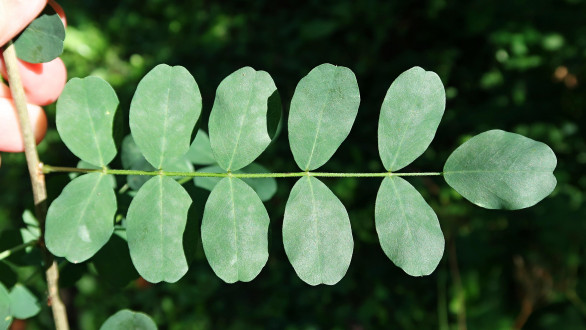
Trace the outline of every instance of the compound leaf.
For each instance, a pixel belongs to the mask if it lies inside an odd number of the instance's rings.
[[[138,330],[156,330],[157,327],[153,320],[147,315],[143,313],[136,312],[126,309],[119,311],[107,319],[100,328],[100,330],[125,330],[129,329]]]
[[[57,102],[56,124],[60,137],[68,148],[79,158],[94,165],[102,167],[110,163],[117,153],[116,145],[113,136],[113,129],[115,113],[119,102],[115,92],[107,82],[97,77],[87,77],[82,79],[74,78],[67,83]]]
[[[353,238],[348,214],[344,206],[328,187],[315,177],[304,177],[299,179],[293,188],[286,205],[283,224],[283,241],[286,253],[297,274],[302,280],[311,285],[325,284],[332,285],[340,281],[346,273],[350,263],[353,251]]]
[[[26,319],[32,317],[36,315],[40,312],[41,308],[39,301],[36,296],[31,293],[26,287],[20,284],[16,284],[12,289],[9,294],[11,303],[11,311],[14,318],[21,319]]]
[[[20,59],[27,62],[34,63],[44,63],[49,62],[61,55],[63,51],[63,44],[65,37],[65,28],[57,13],[43,13],[33,21],[18,37],[14,43],[15,49]]]
[[[12,323],[13,317],[11,309],[11,301],[9,293],[2,283],[0,283],[0,329],[8,329]]]
[[[165,64],[161,64],[152,69],[140,82],[132,99],[129,116],[129,123],[132,135],[141,152],[151,165],[158,169],[162,168],[165,160],[183,157],[189,149],[192,132],[200,116],[202,103],[199,88],[193,77],[184,67],[178,66],[171,67]]]
[[[250,67],[244,67],[232,73],[221,82],[217,89],[214,103],[209,120],[209,137],[214,156],[219,166],[228,171],[235,171],[251,163],[267,148],[271,141],[271,136],[269,130],[269,125],[272,121],[267,121],[267,116],[275,111],[272,107],[278,107],[280,112],[280,102],[270,102],[278,93],[275,85],[270,75],[263,71],[257,71]]]
[[[301,79],[297,86],[291,102],[288,125],[289,142],[296,163],[302,170],[312,170],[316,169],[328,161],[348,135],[356,117],[360,101],[359,90],[355,75],[350,69],[329,64],[323,64],[313,69],[308,75]]]
[[[252,280],[260,273],[268,258],[268,238],[269,216],[263,204],[253,189],[240,179],[227,177],[221,180],[213,189],[205,205],[201,229],[202,240],[204,251],[210,265],[218,277],[228,283],[239,281],[247,282]]]
[[[163,281],[172,283],[178,281],[187,271],[188,267],[183,247],[183,235],[186,225],[188,210],[192,202],[191,198],[181,185],[171,178],[164,176],[156,176],[147,181],[139,190],[129,206],[126,222],[127,230],[127,238],[131,257],[134,265],[140,275],[149,282],[156,283]]]
[[[378,192],[375,208],[375,219],[376,229],[382,249],[395,265],[401,268],[408,274],[412,276],[423,276],[431,274],[439,263],[443,255],[445,242],[437,217],[433,210],[413,186],[400,177],[385,177]]]
[[[434,137],[444,112],[446,103],[444,87],[439,77],[433,72],[425,70],[419,67],[414,67],[402,73],[393,83],[388,90],[381,108],[378,130],[378,144],[379,152],[385,168],[390,171],[396,171],[406,166],[416,159],[427,149]]]
[[[447,183],[464,197],[476,205],[490,209],[507,209],[512,210],[530,207],[543,199],[551,193],[555,187],[557,182],[553,172],[557,163],[556,156],[549,146],[518,134],[497,130],[491,130],[473,137],[455,150],[449,157],[444,167],[444,177]]]
[[[209,138],[206,132],[200,129],[191,145],[186,157],[189,160],[193,163],[199,165],[211,165],[216,163],[211,146]]]
[[[275,178],[242,178],[242,180],[250,186],[258,195],[262,202],[270,200],[274,196],[277,191],[277,183]],[[194,177],[194,184],[199,187],[207,190],[212,191],[216,185],[222,178],[220,177]],[[232,172],[236,174],[245,173],[271,173],[264,167],[257,163],[252,163],[242,169]],[[202,168],[197,172],[210,173],[226,173],[223,169],[215,165]]]
[[[92,257],[110,238],[114,229],[114,218],[117,208],[116,198],[107,175],[100,173],[90,173],[78,177],[71,181],[63,190],[59,197],[53,201],[48,210],[46,222],[45,242],[50,252],[57,256],[64,257],[72,263],[82,262]]]

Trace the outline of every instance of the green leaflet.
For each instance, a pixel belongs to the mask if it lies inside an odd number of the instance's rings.
[[[304,281],[311,285],[325,284],[332,285],[340,281],[347,271],[351,260],[353,249],[353,240],[349,217],[344,206],[328,187],[315,177],[302,177],[297,181],[292,190],[286,205],[283,223],[283,240],[285,251],[298,276]]]
[[[240,179],[227,177],[223,179],[215,186],[206,203],[201,228],[202,241],[206,257],[217,276],[229,284],[238,281],[248,282],[252,280],[260,273],[268,258],[268,238],[269,216],[263,204],[253,189]]]
[[[8,329],[12,322],[13,318],[11,308],[11,302],[10,297],[8,292],[2,283],[0,283],[0,330]]]
[[[44,63],[49,62],[62,54],[63,50],[63,44],[65,37],[65,29],[61,20],[57,14],[53,13],[43,13],[32,22],[18,37],[14,43],[16,52],[21,60],[32,63]]]
[[[413,186],[400,177],[385,177],[378,192],[375,207],[375,218],[376,230],[383,250],[393,263],[404,270],[408,274],[412,276],[423,276],[431,274],[439,263],[443,255],[445,242],[438,219],[433,210]]]
[[[48,210],[46,222],[45,241],[47,247],[54,255],[64,257],[72,263],[82,262],[92,257],[110,238],[114,229],[114,216],[117,209],[116,197],[107,176],[101,173],[89,173],[76,178],[67,185],[57,199],[53,201]]]
[[[57,102],[56,123],[57,129],[61,138],[67,147],[79,158],[96,166],[102,167],[110,163],[115,156],[117,151],[113,135],[114,118],[119,102],[115,92],[107,82],[97,77],[87,77],[82,79],[74,78],[67,83]]]
[[[290,146],[297,165],[303,170],[314,170],[326,163],[332,156],[348,135],[356,117],[360,101],[358,85],[354,74],[350,69],[329,64],[323,64],[313,69],[308,75],[301,79],[297,86],[291,102],[291,106],[289,114],[288,130]]]
[[[263,71],[257,71],[250,67],[244,67],[232,73],[221,82],[217,89],[214,104],[210,114],[208,127],[211,146],[218,165],[227,171],[234,171],[240,169],[254,161],[269,145],[272,137],[268,129],[276,130],[276,125],[269,127],[273,120],[267,121],[267,116],[276,111],[281,111],[280,102],[270,101],[279,96],[276,87],[270,75]]]
[[[135,312],[131,311],[127,309],[124,309],[109,317],[100,328],[100,330],[126,330],[130,329],[137,330],[156,330],[157,327],[153,320],[147,315],[143,313]]]
[[[216,163],[208,136],[206,132],[200,129],[191,145],[186,157],[190,161],[195,164],[200,165],[211,165]]]
[[[252,188],[263,202],[270,200],[274,196],[277,191],[277,183],[275,178],[243,178],[242,180]],[[194,177],[194,184],[199,187],[207,190],[212,191],[216,185],[223,178],[219,177]],[[258,163],[252,163],[242,169],[232,172],[236,174],[245,173],[269,173],[271,172]],[[198,172],[211,173],[225,173],[225,170],[216,165],[210,166],[199,169]]]
[[[158,169],[162,168],[165,160],[183,157],[189,149],[192,132],[200,116],[202,103],[199,89],[192,75],[184,68],[180,66],[170,66],[162,64],[152,69],[140,82],[132,99],[129,116],[129,123],[132,135],[141,152],[151,165]]]
[[[524,136],[499,130],[491,130],[475,136],[459,147],[450,155],[444,167],[444,177],[447,183],[464,197],[476,205],[490,209],[507,209],[511,210],[520,209],[532,206],[543,199],[551,193],[555,187],[557,182],[553,174],[557,161],[556,157],[550,147],[543,143],[535,141]]]
[[[389,171],[397,171],[411,163],[427,149],[434,137],[444,112],[446,101],[444,87],[439,77],[434,72],[426,71],[419,67],[413,67],[400,75],[392,84],[388,90],[381,108],[378,130],[378,144],[379,152],[385,168]]]
[[[171,178],[164,176],[155,176],[142,186],[132,201],[129,207],[126,220],[127,236],[131,257],[134,265],[140,275],[149,282],[156,283],[163,281],[172,283],[177,281],[187,272],[188,267],[183,248],[183,234],[186,224],[188,210],[192,202],[190,197],[180,184]]]
[[[131,281],[139,277],[139,275],[133,266],[132,261],[130,257],[128,245],[125,239],[124,239],[115,233],[108,242],[92,259],[92,261],[98,273],[100,279],[103,279],[113,286],[121,288],[125,286]]]
[[[20,284],[16,284],[12,289],[9,294],[11,303],[11,311],[14,318],[21,319],[26,319],[32,317],[36,315],[40,312],[41,308],[39,301],[26,287]]]

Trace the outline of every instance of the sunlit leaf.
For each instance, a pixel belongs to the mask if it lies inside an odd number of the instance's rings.
[[[8,329],[12,322],[13,318],[11,308],[11,301],[9,293],[2,283],[0,283],[0,330]]]
[[[340,67],[329,64],[322,64],[314,69],[306,76],[299,81],[292,99],[288,122],[288,130],[290,146],[297,165],[303,170],[312,170],[316,169],[328,161],[348,135],[356,117],[360,101],[360,96],[357,82],[353,72],[345,67]]]
[[[446,100],[444,88],[440,79],[434,72],[426,71],[419,67],[413,67],[400,75],[392,84],[388,90],[381,108],[378,130],[378,142],[379,152],[385,168],[390,171],[396,171],[408,165],[422,154],[429,146],[435,134],[444,112]]]
[[[99,167],[105,166],[112,161],[117,152],[113,134],[114,118],[119,101],[112,87],[105,81],[97,77],[87,77],[82,79],[74,78],[67,83],[57,103],[56,123],[59,134],[66,146],[79,158]]]
[[[135,312],[126,309],[120,311],[113,315],[108,318],[100,328],[100,330],[126,330],[130,329],[137,330],[156,330],[157,327],[153,320],[147,315],[143,313]]]
[[[261,201],[268,201],[273,197],[277,190],[277,183],[275,178],[242,178],[242,180],[250,186],[258,195]],[[194,177],[194,181],[195,185],[207,190],[212,191],[216,185],[222,178],[220,177]],[[245,173],[269,173],[271,172],[261,165],[256,163],[251,163],[251,164],[239,170],[232,172],[236,174]],[[205,167],[198,170],[198,172],[209,173],[226,173],[226,171],[216,165],[213,166]]]
[[[557,181],[553,173],[557,163],[557,158],[549,146],[520,135],[499,130],[491,130],[475,136],[459,147],[450,155],[444,167],[444,178],[449,185],[474,204],[489,209],[507,209],[512,210],[530,207],[548,196],[556,186]]]
[[[199,165],[208,165],[215,164],[216,161],[213,155],[209,138],[206,132],[200,129],[191,145],[186,157],[189,160],[193,163]]]
[[[188,210],[192,202],[190,197],[180,184],[168,177],[162,176],[157,176],[152,178],[141,187],[132,201],[129,207],[126,221],[128,242],[132,261],[139,274],[149,282],[157,283],[161,281],[176,282],[187,272],[188,267],[183,247],[183,234],[186,224]]]
[[[205,206],[201,229],[202,241],[206,257],[216,275],[228,283],[239,281],[248,282],[255,278],[265,265],[268,258],[268,236],[269,219],[267,211],[261,201],[251,187],[238,178],[227,178],[221,180],[212,191]]]
[[[65,38],[65,30],[60,18],[56,13],[43,13],[32,22],[18,37],[14,43],[15,48],[18,56],[21,60],[32,63],[44,63],[49,62],[62,54],[63,50],[63,42]]]
[[[254,161],[266,148],[272,140],[268,130],[267,114],[272,111],[268,106],[278,106],[280,112],[280,102],[269,102],[270,98],[277,94],[276,87],[270,75],[263,71],[257,71],[250,67],[244,67],[232,73],[221,82],[217,89],[214,103],[209,120],[209,137],[214,156],[219,166],[228,171],[234,171],[240,169]]]
[[[201,95],[197,84],[192,75],[184,68],[180,66],[170,66],[162,64],[152,69],[140,82],[133,97],[130,108],[129,123],[132,135],[141,152],[151,165],[158,169],[162,167],[165,160],[183,157],[189,149],[192,133],[201,113]]]
[[[54,255],[64,257],[72,263],[82,262],[93,256],[110,238],[114,229],[114,216],[117,209],[116,197],[107,176],[101,173],[89,173],[74,179],[65,187],[59,197],[53,201],[48,210],[46,224],[45,240],[47,247]]]
[[[21,319],[26,319],[32,317],[36,315],[40,312],[41,308],[38,298],[34,295],[24,286],[20,284],[16,284],[11,290],[9,295],[11,303],[11,311],[14,318]]]
[[[377,196],[375,210],[375,224],[381,246],[386,255],[392,260],[394,264],[401,268],[408,274],[412,276],[422,276],[431,274],[440,262],[444,251],[444,238],[436,215],[433,210],[413,186],[400,177],[386,177],[382,183]]]
[[[328,187],[315,177],[303,177],[297,181],[292,190],[286,205],[283,223],[283,242],[286,253],[297,274],[302,280],[311,285],[325,284],[332,285],[340,281],[346,273],[351,261],[353,249],[353,238],[348,214],[344,206]]]

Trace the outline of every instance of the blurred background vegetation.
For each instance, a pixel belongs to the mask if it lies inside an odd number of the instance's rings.
[[[553,194],[532,208],[513,212],[480,209],[462,198],[438,177],[409,179],[437,212],[446,240],[446,253],[436,272],[425,278],[411,278],[387,259],[379,245],[374,226],[374,202],[380,179],[324,179],[349,210],[356,245],[348,274],[335,286],[310,287],[300,280],[287,260],[282,244],[281,229],[284,206],[294,179],[280,179],[278,194],[266,203],[271,220],[268,264],[252,283],[227,285],[215,276],[205,259],[197,231],[185,241],[197,251],[187,275],[177,283],[150,285],[142,281],[107,281],[96,273],[94,259],[76,266],[61,260],[63,293],[74,328],[95,329],[117,309],[128,308],[150,314],[163,329],[363,329],[386,328],[425,329],[508,329],[521,326],[531,329],[586,329],[586,245],[586,124],[584,117],[586,101],[586,0],[372,1],[248,1],[60,0],[69,21],[63,58],[72,77],[98,75],[112,83],[121,100],[120,109],[127,115],[131,98],[140,78],[158,63],[184,66],[196,77],[204,102],[202,128],[206,129],[216,87],[225,76],[245,65],[270,72],[280,91],[286,112],[297,82],[315,66],[325,62],[350,67],[357,76],[363,100],[352,133],[322,171],[359,172],[383,171],[377,149],[376,131],[380,107],[388,87],[401,72],[415,65],[437,72],[445,85],[448,99],[445,115],[430,149],[404,171],[440,171],[449,154],[467,138],[494,127],[515,132],[549,144],[558,156],[557,186]],[[23,154],[3,154],[0,175],[0,251],[10,246],[24,210],[32,210],[32,198]],[[54,127],[54,105],[48,109],[51,130],[39,147],[42,161],[51,165],[76,166],[77,160],[62,144]],[[39,296],[44,296],[45,283],[36,269],[10,260],[0,263],[0,272],[3,282],[26,281]],[[285,133],[257,161],[276,172],[296,170]],[[47,176],[50,201],[56,197],[70,178],[64,173]],[[39,317],[22,323],[31,329],[51,327],[50,310],[45,307]],[[197,211],[205,201],[205,193],[196,192],[190,225],[197,228],[201,219]],[[118,158],[111,167],[122,168]]]

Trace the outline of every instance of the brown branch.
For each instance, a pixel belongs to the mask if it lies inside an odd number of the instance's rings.
[[[41,232],[40,245],[43,253],[46,269],[46,276],[48,288],[48,304],[51,306],[55,322],[56,329],[61,330],[69,330],[66,308],[59,296],[59,288],[58,284],[59,272],[54,256],[46,249],[43,238],[44,226],[47,210],[47,195],[44,176],[37,152],[35,138],[31,126],[23,87],[18,69],[16,51],[12,42],[8,42],[4,50],[3,54],[7,71],[11,94],[17,109],[19,123],[24,142],[26,159],[32,186],[36,216],[41,226]]]

